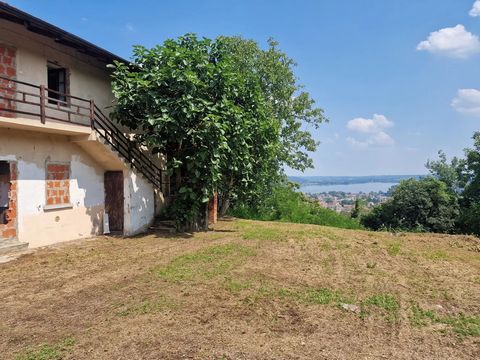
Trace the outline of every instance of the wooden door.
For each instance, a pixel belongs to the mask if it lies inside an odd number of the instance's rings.
[[[105,210],[109,218],[109,227],[111,232],[123,232],[124,222],[124,200],[123,177],[123,171],[107,171],[104,175],[105,199]]]

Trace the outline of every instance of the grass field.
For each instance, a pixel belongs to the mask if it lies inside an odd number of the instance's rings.
[[[312,225],[226,220],[219,223],[212,232],[189,235],[166,236],[154,234],[125,239],[102,237],[65,244],[37,251],[0,266],[0,359],[11,359],[334,359],[480,359],[480,241],[472,237],[423,234],[395,234],[330,228]]]

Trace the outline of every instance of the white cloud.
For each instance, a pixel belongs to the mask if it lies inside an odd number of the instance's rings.
[[[394,139],[390,135],[385,132],[385,130],[394,126],[394,123],[385,117],[384,115],[374,114],[372,119],[358,118],[350,120],[347,124],[347,128],[352,131],[362,134],[365,134],[363,140],[358,140],[352,137],[347,137],[346,141],[352,146],[356,148],[363,149],[372,146],[390,146],[395,143]]]
[[[459,112],[464,114],[476,116],[480,116],[480,90],[474,89],[459,89],[458,92],[457,97],[453,99],[451,106]]]
[[[363,133],[376,133],[383,129],[385,129],[393,126],[394,124],[383,115],[374,114],[372,119],[358,118],[348,121],[347,128],[351,130]]]
[[[459,24],[459,25],[450,28],[446,28],[430,33],[428,39],[418,44],[417,49],[419,51],[428,51],[435,54],[441,54],[456,58],[466,58],[476,53],[480,52],[480,42],[479,37],[467,31],[464,26]]]
[[[469,15],[473,17],[477,17],[480,16],[480,0],[476,0],[474,4],[473,5],[472,9],[470,10]]]
[[[126,30],[130,32],[134,32],[135,30],[135,28],[133,24],[129,23],[128,22],[125,26]]]

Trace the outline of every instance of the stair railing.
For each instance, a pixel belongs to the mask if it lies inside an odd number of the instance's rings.
[[[139,172],[158,189],[162,189],[162,169],[154,163],[150,157],[142,151],[138,145],[124,134],[118,126],[105,116],[93,100],[88,100],[47,88],[43,85],[35,85],[0,75],[0,116],[12,118],[18,115],[40,118],[40,123],[45,124],[49,120],[90,127],[128,162],[131,166]]]

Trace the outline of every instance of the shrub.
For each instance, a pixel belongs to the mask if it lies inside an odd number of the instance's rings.
[[[414,231],[449,232],[453,232],[459,213],[457,199],[456,195],[450,191],[445,183],[430,177],[419,180],[413,179],[404,180],[393,190],[392,199],[385,203],[376,207],[368,214],[362,217],[361,222],[363,225],[374,230],[378,230],[383,228],[398,229]]]
[[[322,225],[350,229],[362,229],[359,221],[333,211],[322,207],[316,202],[308,198],[302,193],[296,191],[297,186],[291,183],[282,183],[276,185],[273,189],[270,195],[265,198],[260,204],[250,204],[240,203],[236,204],[228,214],[241,218],[268,221],[281,221],[308,224]]]

